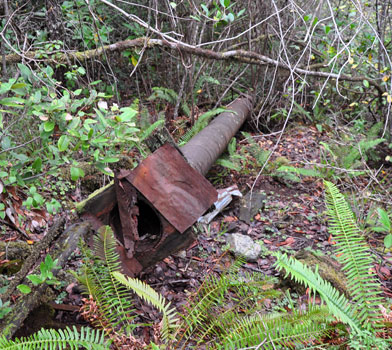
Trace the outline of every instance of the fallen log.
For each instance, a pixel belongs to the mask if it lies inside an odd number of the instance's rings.
[[[10,339],[13,335],[21,326],[31,311],[41,304],[52,301],[52,294],[47,292],[50,287],[46,284],[41,284],[36,287],[32,286],[31,282],[25,278],[21,280],[18,278],[18,284],[23,283],[30,286],[32,290],[29,294],[21,295],[12,306],[12,310],[4,318],[0,320],[0,334]],[[76,249],[81,238],[87,235],[91,227],[89,222],[82,222],[71,226],[57,235],[48,252],[54,260],[58,259],[58,265],[63,268],[71,255]],[[32,273],[39,273],[39,262],[35,261],[36,267],[31,270],[30,262],[23,268],[23,275],[25,270]],[[2,297],[3,302],[15,292],[14,283]],[[53,270],[53,275],[56,276],[60,270]],[[42,252],[37,249],[38,253]]]
[[[188,246],[195,240],[190,228],[197,220],[217,200],[217,192],[204,176],[223,151],[249,115],[252,105],[250,97],[241,97],[230,104],[225,112],[221,114],[184,146],[179,149],[169,140],[158,137],[154,144],[157,149],[136,168],[130,171],[120,171],[115,175],[114,185],[110,185],[95,193],[78,207],[81,217],[90,221],[96,230],[102,225],[110,225],[119,241],[118,249],[125,274],[134,275],[171,254]]]
[[[54,223],[42,240],[35,245],[28,257],[24,262],[22,268],[17,272],[7,288],[4,294],[0,294],[1,299],[4,301],[8,300],[11,295],[15,292],[17,286],[24,280],[27,275],[32,269],[35,264],[39,261],[39,258],[43,251],[46,251],[49,247],[60,235],[63,231],[65,221],[62,217]]]

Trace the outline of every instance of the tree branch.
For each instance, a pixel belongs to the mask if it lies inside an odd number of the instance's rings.
[[[40,53],[32,51],[24,54],[10,54],[5,57],[8,64],[20,62],[23,58],[33,60],[37,58],[41,61],[58,64],[69,64],[69,62],[82,61],[89,59],[98,57],[107,52],[123,51],[127,49],[132,49],[140,47],[148,48],[159,47],[167,48],[189,54],[215,60],[230,60],[238,62],[262,66],[267,65],[290,71],[299,75],[313,76],[315,77],[356,82],[361,82],[365,79],[380,92],[384,92],[384,89],[375,81],[363,76],[352,76],[327,72],[311,70],[306,68],[294,67],[288,67],[285,63],[252,51],[241,50],[243,49],[224,51],[216,51],[178,42],[170,42],[166,40],[158,39],[152,39],[145,37],[141,37],[136,39],[122,41],[95,49],[78,52],[74,51],[58,52],[43,60],[38,58]],[[323,64],[322,68],[329,68]]]

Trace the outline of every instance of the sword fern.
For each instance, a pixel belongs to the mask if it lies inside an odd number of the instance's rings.
[[[379,315],[379,305],[381,302],[381,291],[373,269],[374,258],[366,241],[356,222],[352,211],[345,199],[334,184],[325,181],[327,213],[329,217],[329,230],[336,242],[337,258],[342,265],[342,269],[346,275],[348,282],[347,286],[351,295],[358,317],[362,324],[370,324],[376,322],[375,318]]]
[[[27,350],[40,349],[55,350],[67,349],[76,350],[80,348],[94,350],[110,350],[110,342],[106,341],[102,332],[88,328],[82,327],[79,332],[74,326],[73,329],[67,328],[63,330],[46,329],[42,329],[36,333],[28,337],[24,337],[13,340],[7,340],[4,336],[0,336],[0,348],[3,350]]]

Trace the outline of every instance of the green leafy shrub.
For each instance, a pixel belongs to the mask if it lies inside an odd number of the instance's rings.
[[[45,205],[50,212],[54,212],[60,208],[60,202],[54,199],[48,201],[42,192],[42,179],[48,176],[63,178],[63,168],[68,169],[71,181],[75,181],[86,176],[82,164],[90,164],[106,175],[114,176],[108,165],[119,160],[118,155],[135,147],[146,154],[141,142],[163,122],[154,123],[144,130],[137,127],[137,111],[132,106],[119,108],[114,104],[109,108],[106,100],[110,97],[94,89],[94,83],[90,84],[90,90],[78,89],[71,93],[67,90],[59,90],[53,75],[55,71],[50,67],[46,67],[39,73],[33,71],[26,65],[18,64],[22,76],[18,80],[14,79],[1,83],[0,92],[5,97],[0,100],[0,165],[1,189],[6,190],[8,186],[17,186],[26,188],[26,198],[24,205],[28,208],[40,208]]]

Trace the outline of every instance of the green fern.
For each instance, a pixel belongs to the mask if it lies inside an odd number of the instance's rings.
[[[162,87],[152,87],[153,93],[149,96],[148,100],[151,101],[155,101],[153,100],[159,99],[163,100],[173,105],[177,104],[178,95],[174,90]],[[190,110],[188,104],[185,102],[181,103],[181,107],[184,113],[188,116],[190,115]]]
[[[326,304],[333,315],[334,315],[344,323],[350,326],[353,331],[357,333],[361,333],[361,321],[355,313],[353,308],[345,296],[338,291],[327,281],[322,278],[317,271],[314,271],[294,258],[278,252],[273,254],[277,259],[274,266],[276,267],[278,271],[284,270],[287,276],[309,288],[313,292],[317,292]]]
[[[18,350],[41,349],[51,350],[72,349],[76,350],[81,348],[93,350],[110,350],[110,342],[105,340],[103,332],[84,327],[83,326],[79,332],[74,325],[73,329],[67,328],[63,330],[43,329],[28,337],[19,338],[14,340],[7,340],[4,336],[0,338],[0,349],[5,350]]]
[[[348,288],[356,305],[359,320],[363,323],[372,323],[376,318],[379,312],[378,306],[381,302],[381,297],[379,285],[376,280],[375,274],[372,271],[374,260],[369,247],[357,225],[352,211],[345,199],[334,184],[325,180],[327,213],[329,217],[329,230],[337,244],[336,245],[338,259],[341,264],[348,280]]]
[[[314,169],[298,168],[290,166],[280,166],[277,170],[278,174],[279,172],[286,173],[292,173],[298,175],[312,177],[317,177],[319,178],[324,176],[321,173]]]
[[[216,85],[220,85],[220,82],[216,79],[208,75],[202,75],[197,81],[194,87],[194,98],[196,98],[199,92],[202,88],[205,83],[213,84]]]
[[[113,232],[109,226],[103,226],[98,230],[98,234],[94,238],[94,248],[96,255],[94,262],[92,266],[85,266],[83,275],[79,277],[79,281],[84,285],[86,293],[92,296],[103,318],[98,317],[97,320],[102,328],[125,333],[131,333],[136,326],[133,322],[135,316],[132,299],[128,291],[112,274],[121,270],[120,260],[116,248]]]
[[[224,348],[229,349],[250,348],[262,345],[261,349],[295,349],[318,340],[327,334],[335,328],[327,324],[328,316],[327,310],[323,307],[311,306],[308,311],[298,314],[278,313],[266,315],[257,314],[249,317],[243,317],[238,320],[228,329],[224,343]]]
[[[122,274],[119,256],[116,251],[116,245],[112,229],[108,226],[103,226],[98,230],[98,234],[94,238],[94,243],[95,259],[92,266],[86,267],[84,275],[79,279],[84,285],[87,293],[92,296],[98,308],[99,316],[97,319],[99,326],[109,332],[109,336],[112,331],[121,334],[129,335],[139,325],[134,323],[135,315],[133,307],[133,297],[129,290],[131,290],[142,299],[151,304],[163,313],[163,317],[161,327],[161,333],[164,340],[169,340],[169,334],[174,328],[175,322],[177,321],[174,308],[170,308],[170,304],[165,302],[164,298],[145,283],[137,279],[128,277]]]
[[[160,119],[148,126],[143,130],[139,136],[139,138],[140,142],[144,141],[147,138],[157,129],[159,129],[163,124],[164,126],[165,121],[164,119]]]
[[[353,213],[344,197],[332,183],[325,180],[327,212],[330,224],[329,230],[336,242],[337,255],[348,281],[347,287],[352,297],[351,301],[347,300],[345,296],[341,294],[328,282],[322,279],[318,272],[311,269],[292,257],[279,253],[273,253],[277,259],[275,266],[279,271],[284,270],[286,274],[296,281],[310,288],[311,292],[318,293],[329,309],[332,314],[350,327],[353,335],[360,339],[368,341],[376,338],[374,328],[378,321],[378,306],[381,302],[380,289],[372,269],[374,261],[369,248],[355,221]]]
[[[163,314],[161,332],[164,340],[168,340],[171,329],[175,328],[175,324],[177,321],[176,315],[176,311],[174,308],[170,308],[170,303],[167,303],[164,298],[147,284],[137,279],[126,276],[119,272],[113,272],[114,278],[118,280],[122,284],[135,293],[141,298],[155,307]]]
[[[191,343],[197,348],[207,345],[217,349],[218,344],[224,344],[227,332],[241,318],[245,315],[249,315],[260,310],[260,306],[257,302],[260,298],[275,297],[281,293],[273,289],[274,279],[264,276],[256,277],[256,274],[246,274],[241,277],[238,270],[243,261],[236,261],[230,268],[219,277],[212,275],[208,277],[193,298],[189,300],[190,307],[186,308],[182,322],[178,327],[178,331],[173,336],[176,340],[173,348],[178,349],[188,348]]]
[[[182,146],[188,142],[194,136],[198,133],[205,127],[206,127],[212,118],[216,115],[224,112],[227,110],[224,108],[216,108],[205,113],[198,117],[197,121],[195,123],[191,129],[180,139],[179,146]]]
[[[351,151],[343,158],[343,165],[345,169],[353,168],[357,161],[361,159],[362,155],[366,161],[367,159],[367,152],[372,149],[379,144],[385,141],[385,139],[379,138],[377,139],[368,139],[360,141],[358,147],[352,147]]]

